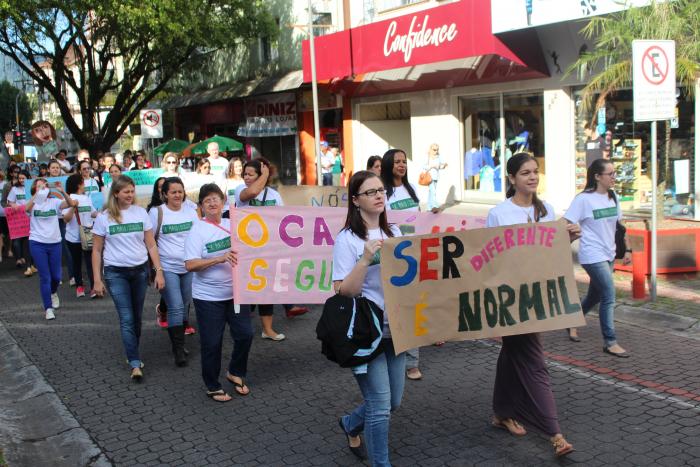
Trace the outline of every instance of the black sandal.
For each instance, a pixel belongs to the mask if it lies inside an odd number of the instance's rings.
[[[232,400],[232,397],[228,394],[222,389],[218,389],[220,390],[212,391],[207,391],[206,395],[211,399],[216,402],[223,403],[228,402]],[[215,398],[218,396],[226,396],[229,398],[227,399],[219,399]]]
[[[236,376],[229,374],[231,373],[227,373],[226,378],[226,379],[234,385],[235,390],[236,394],[240,395],[241,396],[246,396],[250,394],[250,388],[246,385],[244,380],[242,377],[238,377],[242,381],[239,383],[231,379]],[[249,391],[245,393],[241,392],[241,391],[245,388]]]

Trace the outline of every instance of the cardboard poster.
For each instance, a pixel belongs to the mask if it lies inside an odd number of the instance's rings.
[[[515,225],[504,227],[459,231],[389,239],[385,241],[381,257],[382,277],[385,299],[385,311],[388,315],[395,351],[399,352],[441,341],[459,341],[546,331],[585,325],[574,278],[570,244],[564,220],[554,222]]]
[[[30,219],[23,206],[17,206],[13,208],[7,207],[5,210],[7,220],[10,239],[13,240],[19,238],[29,237],[30,231]]]
[[[348,193],[346,187],[323,186],[304,185],[300,186],[289,186],[279,185],[276,189],[280,194],[285,205],[290,206],[340,207],[347,207],[348,203]]]

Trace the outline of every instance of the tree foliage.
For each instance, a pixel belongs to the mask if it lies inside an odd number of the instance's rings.
[[[29,100],[26,94],[19,89],[12,85],[7,80],[0,82],[0,132],[6,131],[16,125],[16,109],[15,104],[17,101],[17,108],[19,115],[20,124],[25,126],[31,123],[32,111]],[[19,99],[16,98],[19,94]]]
[[[0,51],[10,57],[54,98],[66,126],[81,146],[91,150],[108,150],[151,99],[159,93],[173,76],[185,67],[191,56],[197,51],[233,48],[253,37],[274,34],[274,23],[264,6],[263,0],[2,0],[0,6]],[[99,106],[108,106],[109,110],[98,124]],[[77,104],[72,110],[68,98],[72,95]]]

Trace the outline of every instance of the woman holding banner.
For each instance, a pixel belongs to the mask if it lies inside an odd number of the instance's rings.
[[[32,276],[37,270],[32,263],[29,245],[28,237],[21,237],[12,240],[12,246],[16,260],[16,265],[18,268],[27,267],[23,274],[27,277]],[[10,190],[7,199],[8,206],[13,209],[24,206],[28,202],[26,194],[26,189],[25,185],[27,181],[31,179],[30,173],[22,169],[17,176],[17,180]]]
[[[608,159],[597,159],[592,162],[587,172],[587,180],[584,190],[575,197],[564,216],[570,223],[580,223],[582,232],[578,256],[579,262],[589,275],[590,283],[587,293],[581,304],[584,314],[588,313],[595,305],[599,304],[599,319],[604,341],[603,352],[621,358],[628,358],[629,354],[617,342],[614,324],[615,288],[612,273],[616,252],[615,234],[618,221],[622,218],[621,210],[613,188],[615,184],[615,166]],[[623,260],[624,264],[631,264],[631,250],[626,236],[626,251]],[[571,339],[576,341],[578,337],[574,328],[568,331]]]
[[[95,284],[94,288],[98,296],[104,296],[106,286],[114,302],[119,317],[121,337],[131,371],[131,379],[136,382],[142,381],[143,373],[143,363],[140,358],[139,349],[143,308],[149,276],[148,259],[150,257],[155,273],[154,285],[160,290],[164,287],[163,269],[160,263],[157,246],[153,237],[151,221],[146,211],[136,204],[135,185],[131,177],[121,176],[113,180],[107,200],[105,210],[96,218],[93,228],[93,252],[92,259]],[[104,263],[104,277],[102,269]]]
[[[71,199],[77,201],[78,205],[73,208],[68,208],[63,211],[63,218],[66,225],[66,242],[72,258],[77,297],[85,297],[85,292],[83,282],[81,261],[84,260],[87,274],[91,287],[90,298],[98,298],[94,288],[94,279],[92,267],[92,250],[83,250],[80,235],[80,231],[83,226],[92,228],[93,220],[98,215],[98,211],[93,206],[91,197],[84,192],[85,179],[82,173],[70,175],[66,181],[66,190]],[[80,163],[80,167],[90,167],[86,160]]]
[[[539,333],[525,334],[502,337],[502,345],[497,364],[493,398],[493,415],[492,426],[506,430],[516,436],[523,436],[527,433],[520,421],[549,436],[557,457],[563,456],[573,451],[573,446],[562,436],[559,424],[556,406],[546,365],[541,337]],[[537,189],[539,182],[539,171],[537,162],[529,153],[519,153],[509,159],[507,165],[508,178],[511,186],[506,194],[506,200],[490,210],[487,219],[487,227],[495,227],[516,224],[553,221],[555,216],[553,207],[537,197]],[[578,226],[570,224],[568,228],[571,239],[577,238],[580,230]]]
[[[161,189],[162,199],[166,202],[150,210],[149,214],[162,265],[164,270],[165,287],[161,291],[161,295],[166,304],[167,315],[165,320],[171,343],[176,366],[183,366],[187,364],[186,352],[184,347],[185,325],[185,317],[191,301],[192,291],[192,274],[186,270],[184,260],[184,248],[185,240],[194,223],[198,220],[197,212],[185,204],[185,191],[184,184],[180,178],[172,177],[165,179]]]
[[[345,225],[336,238],[333,250],[333,281],[335,292],[350,297],[361,295],[377,304],[380,308],[384,309],[384,297],[380,274],[379,256],[384,238],[401,236],[398,228],[388,224],[385,208],[385,188],[380,178],[370,171],[359,171],[351,177],[348,187],[349,204]],[[384,351],[366,365],[352,369],[365,401],[349,414],[340,418],[339,423],[347,439],[349,448],[354,455],[364,459],[360,436],[364,430],[367,446],[367,452],[373,466],[390,466],[388,445],[390,412],[398,408],[401,402],[405,379],[405,353],[395,356],[388,326],[388,315],[384,314],[382,347]]]
[[[57,292],[61,279],[61,236],[58,217],[63,209],[76,207],[79,202],[72,199],[64,192],[59,181],[54,189],[62,198],[49,197],[50,192],[47,180],[43,178],[37,178],[30,189],[31,198],[24,207],[30,218],[30,229],[29,242],[31,254],[39,272],[40,290],[45,312],[45,319],[50,320],[55,319],[54,310],[60,307],[60,302]]]
[[[384,184],[387,199],[386,206],[387,211],[391,210],[420,211],[420,201],[417,195],[417,190],[415,186],[408,181],[407,168],[407,159],[405,151],[398,149],[390,149],[383,156],[381,162],[381,178]],[[406,350],[406,377],[411,380],[418,380],[422,379],[422,374],[419,368],[419,348]]]
[[[247,373],[248,357],[253,338],[253,331],[249,307],[241,307],[237,313],[233,300],[233,268],[237,261],[236,253],[231,248],[230,220],[222,218],[225,196],[221,189],[213,183],[202,185],[199,194],[199,202],[204,218],[195,223],[185,241],[184,260],[187,271],[192,272],[192,295],[199,326],[200,334],[202,376],[207,389],[207,396],[217,402],[228,402],[233,398],[223,390],[219,380],[223,335],[227,322],[233,343],[233,348],[226,375],[226,379],[234,385],[234,390],[238,395],[245,396],[251,392],[244,380]]]

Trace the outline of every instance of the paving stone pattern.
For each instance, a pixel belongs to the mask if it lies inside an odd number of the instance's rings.
[[[74,290],[64,285],[59,292],[63,303],[54,322],[45,322],[41,310],[37,278],[25,279],[4,263],[0,269],[0,318],[79,422],[115,465],[260,466],[357,466],[337,425],[337,418],[360,401],[359,389],[349,371],[337,367],[323,358],[314,331],[319,309],[290,321],[276,308],[276,329],[289,337],[282,343],[260,340],[258,318],[248,378],[252,394],[221,405],[206,398],[200,376],[198,336],[187,337],[191,364],[183,369],[173,367],[167,333],[155,327],[153,308],[158,296],[150,290],[146,307],[141,347],[146,379],[139,385],[130,383],[119,334],[117,318],[111,300],[74,299]],[[634,354],[628,361],[604,355],[597,321],[589,317],[589,326],[580,330],[584,343],[570,343],[563,331],[546,334],[545,347],[550,354],[550,368],[562,429],[578,450],[564,460],[555,460],[548,439],[533,432],[520,440],[490,426],[492,387],[499,348],[497,341],[460,342],[421,349],[422,381],[407,381],[403,405],[392,417],[390,446],[392,462],[397,466],[587,465],[594,466],[700,465],[700,341],[618,323],[619,342]]]

